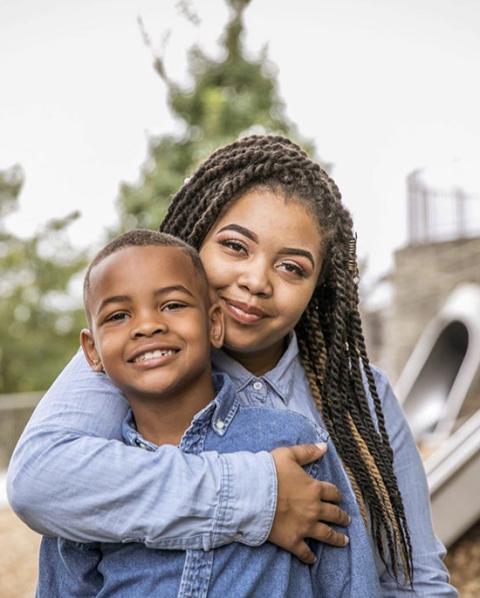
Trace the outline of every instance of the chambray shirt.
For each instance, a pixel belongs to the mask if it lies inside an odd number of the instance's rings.
[[[92,372],[80,351],[65,369],[41,401],[22,435],[11,461],[7,479],[9,500],[14,510],[32,528],[45,535],[59,536],[78,542],[142,542],[153,548],[208,550],[234,541],[253,546],[262,544],[269,535],[276,505],[276,477],[271,455],[265,451],[222,454],[212,451],[197,455],[187,454],[168,444],[155,451],[133,451],[121,441],[121,426],[128,409],[126,401],[105,375]],[[432,530],[427,483],[422,464],[405,418],[386,378],[379,370],[373,370],[394,455],[394,467],[406,511],[411,539],[415,572],[415,591],[396,585],[377,557],[377,568],[383,596],[393,598],[403,596],[457,597],[457,592],[448,584],[448,575],[442,561],[445,551]],[[228,373],[243,401],[297,411],[319,425],[322,421],[313,402],[299,357],[296,339],[293,334],[287,350],[273,370],[258,379],[221,351],[212,356],[215,367]]]
[[[338,457],[330,444],[328,453],[320,460],[307,467],[308,473],[318,479],[330,479],[343,493],[342,506],[353,516],[349,529],[351,541],[346,548],[340,549],[315,542],[310,542],[318,560],[313,566],[305,565],[292,555],[268,542],[258,547],[250,547],[237,543],[211,550],[153,550],[140,543],[116,544],[78,544],[65,540],[43,539],[40,556],[40,572],[37,598],[107,597],[132,598],[155,595],[165,598],[205,598],[243,597],[308,598],[352,598],[357,597],[374,598],[380,595],[380,587],[368,534],[346,477],[339,465]],[[300,414],[271,408],[245,405],[236,395],[232,382],[224,373],[214,376],[217,397],[197,415],[183,436],[179,446],[184,452],[198,454],[204,451],[229,452],[243,450],[260,451],[300,443],[330,442],[325,431]],[[135,428],[129,412],[122,428],[125,444],[153,451],[159,448],[141,437]]]

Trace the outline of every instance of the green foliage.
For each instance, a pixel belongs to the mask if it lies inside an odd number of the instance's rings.
[[[142,167],[138,184],[122,184],[119,195],[120,231],[139,226],[157,228],[165,214],[170,197],[179,189],[185,179],[212,150],[248,132],[267,132],[284,134],[298,140],[306,149],[312,151],[311,144],[300,138],[295,127],[285,115],[285,108],[278,92],[275,69],[269,61],[265,49],[256,57],[247,56],[243,44],[244,31],[243,14],[251,0],[227,0],[231,13],[220,43],[219,57],[209,57],[199,47],[193,46],[188,53],[191,85],[183,87],[169,80],[162,57],[155,56],[155,70],[167,86],[169,107],[179,123],[180,134],[155,137],[150,140],[146,161]],[[0,393],[43,389],[48,387],[78,345],[78,333],[84,322],[83,312],[71,298],[71,281],[86,264],[85,256],[72,248],[65,238],[66,228],[79,214],[48,222],[32,238],[20,239],[7,230],[4,219],[16,209],[23,182],[23,175],[19,166],[0,173]],[[179,7],[192,24],[199,23],[187,0],[180,0]],[[151,47],[148,37],[143,30],[145,42]]]
[[[182,87],[168,78],[163,58],[156,56],[154,62],[155,70],[167,86],[169,107],[179,122],[182,132],[179,136],[165,135],[150,139],[147,158],[141,170],[139,182],[135,184],[125,184],[121,186],[118,202],[122,231],[137,226],[157,228],[162,220],[171,197],[179,188],[188,174],[216,148],[233,140],[241,134],[252,131],[280,133],[297,140],[311,152],[312,144],[299,138],[296,128],[285,115],[285,107],[278,93],[275,68],[268,60],[265,49],[255,58],[247,57],[243,45],[244,28],[242,15],[251,0],[226,0],[231,10],[231,15],[220,42],[220,57],[214,58],[207,56],[197,45],[190,49],[188,54],[191,85]],[[186,1],[180,3],[181,10],[191,23],[199,22]],[[148,35],[142,30],[146,44],[151,47]]]
[[[68,293],[70,280],[85,264],[85,256],[72,248],[65,239],[65,229],[79,215],[75,213],[61,219],[51,220],[38,232],[30,238],[21,239],[8,232],[5,226],[4,218],[16,209],[23,182],[23,176],[18,166],[6,171],[0,171],[0,336],[2,340],[0,348],[0,393],[41,390],[48,387],[63,366],[66,360],[78,348],[78,333],[84,322],[83,311],[77,306],[73,305]]]

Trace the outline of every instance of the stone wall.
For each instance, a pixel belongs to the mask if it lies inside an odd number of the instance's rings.
[[[480,237],[476,237],[409,246],[395,252],[395,266],[390,278],[394,289],[392,306],[383,314],[383,324],[382,361],[388,364],[388,372],[393,379],[397,378],[425,327],[441,307],[449,294],[458,284],[469,282],[480,284]]]

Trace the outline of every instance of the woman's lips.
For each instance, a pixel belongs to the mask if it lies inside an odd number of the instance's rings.
[[[267,314],[258,308],[247,304],[229,299],[223,298],[226,307],[228,312],[234,319],[243,324],[255,324],[267,316]]]

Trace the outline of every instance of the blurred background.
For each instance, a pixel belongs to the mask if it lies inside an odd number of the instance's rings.
[[[291,3],[255,0],[83,0],[44,0],[0,0],[0,578],[2,598],[34,595],[38,538],[11,514],[5,498],[5,472],[13,447],[36,403],[78,347],[78,332],[85,322],[81,307],[81,282],[87,260],[111,236],[135,226],[158,227],[173,192],[214,148],[248,132],[284,133],[299,142],[331,172],[355,220],[362,275],[362,311],[371,359],[388,374],[402,403],[423,456],[430,486],[435,529],[449,549],[447,560],[454,583],[465,597],[480,595],[480,277],[480,88],[476,74],[480,60],[480,5],[474,0],[304,0]]]

